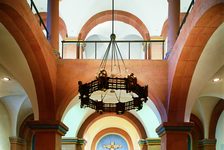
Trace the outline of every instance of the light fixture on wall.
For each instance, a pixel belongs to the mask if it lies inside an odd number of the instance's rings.
[[[221,80],[221,79],[217,77],[211,80],[214,82],[217,82]]]
[[[118,114],[122,114],[126,111],[133,110],[140,110],[143,106],[143,102],[147,102],[148,90],[148,86],[140,86],[137,82],[137,78],[132,73],[124,77],[127,73],[127,69],[120,50],[116,41],[116,36],[114,33],[114,0],[112,0],[112,32],[110,37],[110,41],[103,58],[98,71],[96,79],[88,83],[83,84],[81,81],[78,82],[79,86],[79,91],[80,95],[79,97],[81,101],[81,108],[88,107],[94,109],[99,113],[108,112],[115,112]],[[110,56],[110,67],[107,66],[107,63]],[[107,76],[109,72],[110,76]],[[122,65],[119,64],[124,64]]]
[[[11,79],[8,77],[3,77],[2,80],[5,81],[9,81]]]

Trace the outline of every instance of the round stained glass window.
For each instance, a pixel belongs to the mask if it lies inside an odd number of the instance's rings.
[[[101,138],[97,144],[96,150],[128,150],[128,145],[125,139],[119,135],[115,134],[109,134]]]

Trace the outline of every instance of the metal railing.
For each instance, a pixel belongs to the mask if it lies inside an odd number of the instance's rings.
[[[195,2],[196,1],[192,0],[185,15],[178,30],[178,33],[177,34],[179,35],[182,28],[184,24],[185,23],[190,11],[193,6]]]
[[[40,14],[33,0],[30,0],[31,4],[30,5],[32,11],[34,7],[34,9],[39,19],[39,21],[40,27],[42,25],[46,33],[46,36],[48,40],[49,34],[49,33],[45,24],[41,16],[40,15]]]
[[[125,59],[156,59],[163,60],[165,55],[165,41],[163,40],[138,40],[126,41],[118,40],[116,42],[121,50],[122,56]],[[75,41],[65,40],[63,41],[62,42],[62,50],[61,55],[62,59],[102,59],[102,57],[105,52],[108,45],[110,41]],[[135,53],[138,51],[142,52],[140,53],[141,57],[136,57]]]

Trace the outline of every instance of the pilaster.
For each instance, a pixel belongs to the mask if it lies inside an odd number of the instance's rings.
[[[175,43],[178,35],[178,31],[180,23],[180,18],[179,20],[180,14],[180,0],[168,0],[168,54],[169,54],[171,50],[172,50]]]
[[[26,144],[25,140],[19,137],[9,137],[10,145],[10,150],[24,150],[26,146]]]
[[[47,17],[47,28],[49,33],[48,38],[49,41],[53,48],[53,49],[58,51],[59,49],[59,0],[48,0],[48,4]]]
[[[193,123],[187,122],[176,123],[172,122],[163,122],[156,130],[157,134],[161,137],[161,150],[180,150],[178,149],[183,150],[188,150],[189,143],[188,138],[188,137],[193,126]]]
[[[34,143],[35,150],[61,150],[61,136],[65,135],[65,134],[68,130],[68,129],[62,122],[58,121],[31,121],[30,123],[29,121],[29,126],[34,132]]]
[[[202,139],[204,140],[200,140],[198,144],[198,149],[201,150],[216,150],[216,139]]]
[[[139,145],[141,150],[147,150],[146,140],[144,139],[140,139],[138,142]]]
[[[84,150],[85,144],[86,144],[86,140],[81,138],[64,138],[63,137],[62,142],[63,147],[64,147],[68,149],[83,150]]]
[[[161,140],[160,138],[148,138],[144,139],[140,139],[138,143],[140,146],[141,150],[160,150]]]

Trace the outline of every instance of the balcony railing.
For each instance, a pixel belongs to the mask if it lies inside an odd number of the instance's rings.
[[[30,0],[30,5],[32,12],[34,8],[35,15],[36,13],[37,17],[38,15],[39,21],[40,26],[43,26],[44,30],[46,34],[47,40],[49,36],[49,33],[45,24],[41,16],[40,15],[40,14],[33,0]]]
[[[183,26],[186,21],[187,18],[195,2],[195,0],[192,0],[185,15],[178,30],[178,33],[177,34],[179,35],[181,30]]]
[[[126,59],[148,59],[163,60],[166,52],[165,49],[165,41],[163,40],[141,40],[123,41],[119,40],[121,41],[116,41],[121,52],[123,58]],[[63,41],[62,42],[62,48],[61,55],[62,59],[102,59],[103,56],[110,41],[79,41],[65,40]]]

